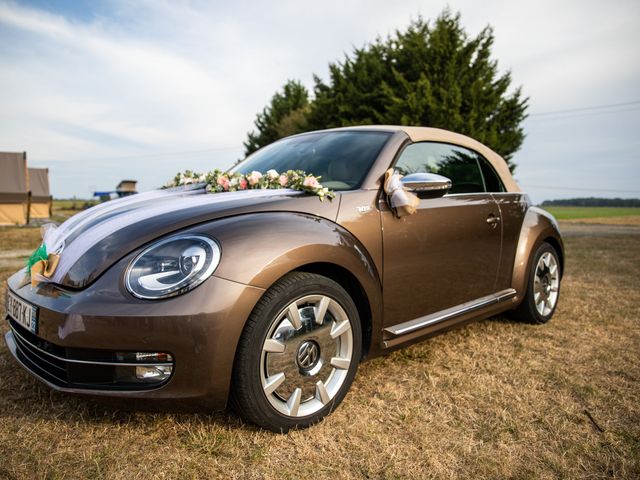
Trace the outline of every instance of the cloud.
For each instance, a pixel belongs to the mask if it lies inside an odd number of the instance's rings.
[[[54,196],[87,195],[91,184],[105,190],[127,176],[139,177],[142,190],[158,186],[180,169],[226,167],[242,155],[242,143],[257,113],[288,78],[298,78],[311,88],[313,72],[326,78],[328,63],[341,60],[346,52],[406,25],[420,14],[433,19],[443,7],[414,0],[396,0],[390,9],[388,0],[304,2],[295,1],[253,2],[126,0],[79,3],[47,3],[35,6],[0,0],[0,57],[1,65],[0,150],[27,150],[31,164],[51,167]],[[464,23],[473,35],[490,23],[496,34],[494,53],[502,71],[511,69],[515,85],[523,85],[525,94],[531,96],[532,112],[638,99],[640,66],[633,60],[640,36],[636,27],[640,9],[637,2],[519,2],[450,1],[452,11],[461,11]],[[528,139],[517,157],[519,178],[537,178],[540,170],[561,178],[572,174],[562,165],[571,165],[577,158],[597,165],[600,157],[570,149],[585,137],[597,137],[604,123],[618,126],[608,133],[601,148],[614,144],[629,156],[632,145],[621,122],[629,122],[637,130],[639,114],[593,118],[588,122],[527,121]],[[551,147],[565,141],[562,156]],[[627,181],[613,172],[611,184]]]
[[[150,43],[140,42],[98,24],[84,25],[70,22],[61,17],[16,6],[2,5],[0,11],[2,22],[12,27],[28,31],[36,35],[34,43],[39,47],[35,54],[16,60],[19,69],[12,69],[7,76],[15,83],[28,84],[30,95],[27,112],[36,113],[39,117],[66,123],[82,122],[84,127],[137,143],[150,145],[169,140],[178,141],[188,130],[193,134],[205,136],[201,129],[194,132],[183,123],[185,116],[202,120],[210,118],[210,109],[217,104],[228,102],[218,79],[199,67],[197,63]],[[22,99],[14,99],[13,108],[25,107]]]

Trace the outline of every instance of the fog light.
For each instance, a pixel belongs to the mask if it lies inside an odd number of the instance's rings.
[[[115,379],[117,383],[127,384],[143,384],[147,387],[151,387],[155,384],[161,384],[168,380],[172,375],[174,364],[174,360],[171,354],[163,352],[115,352],[116,361],[122,364],[116,367]]]
[[[173,367],[169,365],[155,365],[151,366],[139,366],[135,367],[136,378],[144,381],[161,382],[169,378],[172,372]]]

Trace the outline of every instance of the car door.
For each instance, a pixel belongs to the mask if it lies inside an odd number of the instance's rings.
[[[499,268],[496,283],[496,291],[501,291],[512,287],[514,262],[524,217],[530,205],[529,197],[523,192],[507,192],[499,176],[488,160],[481,156],[478,158],[481,168],[486,191],[491,193],[500,210],[500,221],[502,233],[502,243]]]
[[[438,198],[421,198],[417,213],[396,219],[390,208],[384,206],[386,199],[382,199],[381,211],[383,230],[383,276],[384,326],[394,325],[472,301],[495,292],[501,249],[500,210],[492,195],[486,191],[478,153],[456,145],[433,142],[421,142],[408,145],[399,156],[394,168],[404,175],[418,172],[437,173],[452,180],[452,187],[448,194]]]

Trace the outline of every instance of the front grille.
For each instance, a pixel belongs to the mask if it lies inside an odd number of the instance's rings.
[[[173,362],[152,363],[118,361],[117,355],[122,353],[106,350],[93,350],[62,347],[39,338],[10,318],[8,320],[16,346],[16,356],[26,367],[38,376],[57,386],[67,388],[103,390],[145,390],[155,388],[165,383],[168,379],[161,382],[150,383],[137,380],[135,375],[136,367],[151,365],[168,365],[173,366]]]

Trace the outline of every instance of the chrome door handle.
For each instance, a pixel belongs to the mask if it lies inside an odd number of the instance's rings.
[[[500,221],[500,217],[495,216],[494,214],[490,214],[487,218],[486,220],[487,224],[491,225],[492,228],[495,228],[498,224]]]

